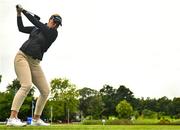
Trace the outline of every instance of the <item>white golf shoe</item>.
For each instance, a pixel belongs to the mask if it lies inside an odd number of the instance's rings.
[[[18,126],[16,127],[21,126],[26,126],[28,124],[21,122],[21,120],[17,118],[11,118],[13,119],[9,118],[6,125],[9,126]]]
[[[33,118],[31,125],[34,126],[49,126],[51,124],[46,123],[42,120],[41,119],[35,120]]]

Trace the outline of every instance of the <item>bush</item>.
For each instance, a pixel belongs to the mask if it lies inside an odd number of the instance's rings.
[[[133,114],[135,118],[135,119],[139,119],[138,118],[140,115],[138,111],[134,111],[134,114]]]
[[[157,124],[162,125],[169,125],[171,122],[167,119],[161,119],[159,123]]]
[[[172,125],[180,125],[180,120],[176,120],[178,121],[171,122]]]
[[[84,125],[102,125],[102,121],[100,120],[85,120],[81,123]]]
[[[133,124],[136,125],[156,125],[159,121],[160,120],[154,119],[150,119],[138,118],[138,119],[133,121]]]
[[[157,118],[157,113],[147,109],[144,109],[142,112],[143,118],[149,118],[150,119]]]
[[[109,125],[129,125],[133,124],[131,120],[125,119],[122,119],[118,120],[109,120],[104,124]]]
[[[175,114],[175,119],[180,119],[180,114],[179,112],[176,116]]]

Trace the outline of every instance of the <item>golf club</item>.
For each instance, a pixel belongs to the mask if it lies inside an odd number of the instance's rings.
[[[27,11],[28,13],[32,15],[38,20],[40,20],[40,17],[37,15],[29,11]],[[16,6],[17,10],[18,8],[22,8],[23,7],[19,4],[17,5]]]

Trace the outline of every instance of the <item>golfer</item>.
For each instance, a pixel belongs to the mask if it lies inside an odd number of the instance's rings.
[[[32,83],[37,87],[40,92],[40,95],[37,100],[34,115],[32,122],[32,125],[45,126],[50,125],[41,120],[40,117],[41,115],[47,100],[50,93],[50,86],[49,86],[45,76],[40,65],[40,61],[42,60],[44,54],[56,39],[58,35],[57,28],[60,26],[58,25],[62,26],[62,21],[61,17],[57,14],[51,16],[49,19],[48,23],[46,24],[41,23],[37,17],[35,17],[30,13],[22,8],[22,6],[18,5],[16,6],[17,14],[17,23],[19,31],[25,33],[30,34],[28,40],[24,42],[24,43],[20,48],[18,52],[15,57],[14,64],[15,70],[17,77],[20,82],[21,86],[20,88],[17,92],[12,103],[10,118],[8,119],[7,124],[9,126],[23,126],[27,124],[22,122],[21,121],[18,117],[18,113],[26,97],[32,86]],[[22,20],[21,13],[23,13],[27,18],[34,26],[32,26],[24,27]]]

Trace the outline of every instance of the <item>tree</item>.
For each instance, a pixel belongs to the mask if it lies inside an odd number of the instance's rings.
[[[7,87],[7,88],[6,92],[10,94],[14,97],[16,93],[21,86],[19,81],[16,79],[15,78],[12,82],[12,84],[9,84]]]
[[[148,119],[156,118],[157,117],[157,113],[153,111],[146,109],[145,108],[142,112],[142,116],[145,118],[150,118]]]
[[[16,79],[12,81],[12,84],[10,84],[7,86],[7,90],[5,92],[1,93],[0,94],[0,111],[3,111],[3,113],[0,113],[0,120],[7,120],[5,119],[9,117],[9,116],[12,103],[14,97],[19,88],[21,87],[19,81]],[[28,116],[31,116],[31,102],[33,98],[34,90],[34,88],[32,88],[24,101],[24,102],[20,110],[19,114],[19,118],[24,119],[22,120],[26,120],[27,115]]]
[[[98,92],[98,91],[90,88],[84,87],[84,88],[77,90],[79,91],[79,95],[80,99],[84,100],[88,98],[88,97],[95,96]]]
[[[115,100],[116,102],[116,106],[119,102],[120,101],[125,100],[129,102],[130,103],[133,101],[134,97],[133,93],[130,89],[125,87],[124,85],[120,85],[120,86],[116,91],[115,98],[116,96]]]
[[[121,100],[117,106],[116,105],[116,110],[118,114],[119,118],[127,119],[131,119],[129,118],[131,117],[133,113],[133,109],[130,103],[129,103],[125,100],[122,101]]]
[[[1,84],[2,75],[0,75],[0,82]]]
[[[93,89],[87,88],[86,87],[78,90],[79,92],[79,102],[80,100],[79,108],[83,115],[84,116],[86,117],[87,116],[91,115],[92,113],[90,109],[93,108],[94,104],[91,104],[92,101],[90,101],[94,98],[93,97],[99,92]]]
[[[24,119],[22,120],[26,120],[28,116],[31,117],[32,115],[32,108],[31,110],[32,106],[32,100],[34,100],[34,95],[35,89],[36,88],[32,87],[24,101],[23,104],[20,109],[19,114],[19,118]],[[16,93],[19,89],[21,86],[19,80],[16,79],[12,81],[12,84],[9,84],[7,87],[6,93],[7,92],[10,96],[11,95],[12,100],[11,99],[11,103],[13,99]]]
[[[158,99],[157,102],[157,106],[158,112],[163,113],[166,115],[171,114],[169,113],[169,109],[171,101],[172,100],[170,100],[165,96],[163,97]]]
[[[51,81],[52,92],[52,96],[50,100],[51,103],[50,103],[53,107],[53,109],[56,114],[53,113],[54,117],[57,119],[68,120],[68,115],[69,113],[71,117],[69,118],[72,118],[72,114],[76,112],[77,112],[77,110],[79,102],[77,98],[78,98],[79,94],[77,90],[75,85],[70,83],[69,80],[65,79],[57,78]],[[57,105],[58,103],[58,107]],[[57,109],[54,109],[55,108]]]
[[[156,112],[158,112],[158,103],[156,99],[154,99],[156,98],[152,99],[149,97],[144,101],[144,105],[143,103],[144,107],[144,109],[146,109]]]
[[[79,108],[82,113],[83,111],[83,116],[92,116],[94,120],[95,119],[99,119],[102,114],[103,109],[103,105],[104,105],[102,101],[102,98],[98,91],[88,88],[85,87],[85,88],[79,90],[80,97],[79,100],[80,101]],[[97,105],[94,105],[95,104]]]
[[[171,115],[174,116],[176,117],[174,118],[180,118],[180,98],[178,97],[179,98],[174,98],[171,104],[171,110],[170,108],[171,112]]]
[[[115,115],[116,111],[115,110],[115,105],[116,107],[115,102],[115,96],[116,88],[115,90],[112,86],[108,85],[104,85],[102,89],[100,89],[100,93],[102,97],[102,100],[104,104],[104,109],[102,114],[107,117],[107,120],[109,116],[114,115]]]
[[[102,98],[100,94],[98,92],[98,94],[94,96],[91,100],[90,105],[91,103],[91,108],[89,110],[91,113],[93,117],[93,119],[97,119],[102,118],[102,113],[104,109],[103,106],[104,108],[104,103],[102,102]]]
[[[10,113],[11,106],[12,102],[12,96],[9,94],[5,92],[0,92],[0,98],[1,96],[0,101],[0,112],[1,110],[0,115],[0,121],[4,121],[9,117]]]

